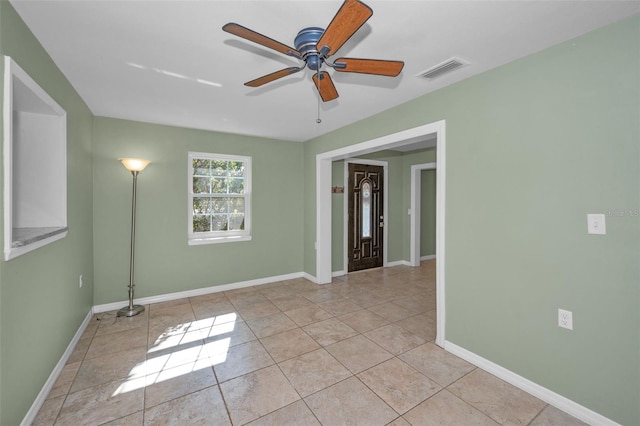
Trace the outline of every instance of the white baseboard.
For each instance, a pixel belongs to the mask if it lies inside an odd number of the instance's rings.
[[[227,291],[241,288],[271,283],[286,280],[304,277],[312,281],[305,273],[298,272],[288,274],[263,278],[209,287],[172,293],[161,295],[135,299],[134,302],[141,305],[163,302],[190,297],[194,297],[223,291]],[[123,301],[98,305],[93,306],[93,313],[98,313],[116,310],[128,305],[128,301]]]
[[[59,361],[56,365],[36,398],[22,421],[20,426],[28,426],[32,424],[50,392],[66,364],[81,337],[92,318],[92,311],[90,310],[72,339],[66,349]]]
[[[388,261],[385,267],[404,266],[412,266],[410,262],[405,260],[398,260],[400,261],[395,261],[389,262]]]
[[[420,259],[422,261],[436,259],[436,254],[432,255],[421,256]]]
[[[347,274],[348,273],[343,270],[338,270],[340,271],[333,271],[332,273],[332,277],[336,277],[343,276]]]
[[[622,426],[617,423],[567,398],[531,381],[511,371],[449,341],[445,341],[444,345],[444,349],[453,354],[459,357],[528,393],[590,425],[607,426]]]

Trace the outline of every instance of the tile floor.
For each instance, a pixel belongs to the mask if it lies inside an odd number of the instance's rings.
[[[38,425],[245,425],[567,425],[578,425],[583,423],[435,346],[435,261],[424,261],[420,268],[396,267],[360,272],[336,279],[329,285],[317,286],[304,278],[151,305],[141,315],[131,318],[116,318],[114,312],[95,315],[34,422]]]

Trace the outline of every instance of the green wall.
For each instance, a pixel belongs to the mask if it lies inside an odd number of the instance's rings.
[[[126,300],[129,275],[129,259],[131,192],[132,175],[117,160],[122,157],[136,157],[149,159],[153,162],[139,175],[136,232],[136,297],[145,297],[298,272],[302,271],[303,216],[302,211],[303,187],[302,144],[259,138],[210,132],[96,117],[94,128],[94,196],[95,305]],[[187,155],[189,151],[252,156],[252,241],[188,246],[187,241]]]
[[[91,308],[93,304],[92,202],[92,114],[7,1],[0,1],[0,49],[4,55],[10,56],[67,112],[68,216],[69,234],[65,238],[9,261],[0,260],[0,425],[16,425],[20,423]],[[84,276],[84,287],[80,289],[78,283],[80,273]]]
[[[305,272],[315,275],[315,155],[445,118],[447,135],[446,212],[446,339],[622,424],[640,425],[640,316],[640,217],[635,213],[640,206],[640,19],[638,15],[466,80],[305,143]],[[586,235],[586,214],[616,210],[632,213],[607,217],[607,236]],[[574,311],[574,331],[557,328],[557,308]]]

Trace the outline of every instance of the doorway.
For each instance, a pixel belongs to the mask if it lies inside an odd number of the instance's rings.
[[[348,207],[348,225],[347,229],[348,241],[347,255],[348,259],[348,273],[383,266],[385,213],[384,208],[384,167],[379,165],[366,164],[351,162],[348,165],[348,183],[347,187]]]
[[[436,198],[436,285],[437,327],[435,343],[444,347],[445,339],[445,238],[446,140],[446,122],[442,120],[345,147],[317,154],[316,159],[316,217],[315,242],[316,256],[314,281],[321,284],[330,283],[332,279],[331,256],[331,184],[332,162],[338,160],[400,146],[408,145],[432,134],[437,139]]]

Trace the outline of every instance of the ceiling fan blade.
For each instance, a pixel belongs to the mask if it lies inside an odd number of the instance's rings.
[[[281,78],[295,73],[300,71],[304,68],[294,67],[290,67],[266,75],[245,83],[243,83],[247,86],[252,87],[258,87],[265,84]]]
[[[404,66],[404,62],[400,61],[379,60],[373,59],[340,58],[339,58],[333,63],[335,71],[344,72],[349,72],[370,74],[394,77],[398,75],[402,70]]]
[[[373,14],[373,10],[359,0],[346,0],[343,4],[334,17],[317,44],[317,49],[321,56],[327,57],[336,52]]]
[[[261,34],[235,23],[228,23],[222,27],[223,30],[229,33],[277,51],[284,54],[298,58],[303,56],[295,49]]]
[[[326,71],[322,71],[313,75],[313,80],[323,101],[326,102],[336,99],[339,96],[330,76]]]

